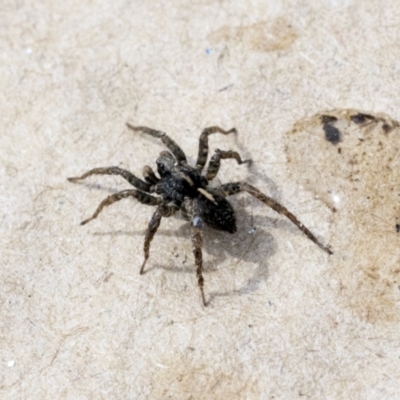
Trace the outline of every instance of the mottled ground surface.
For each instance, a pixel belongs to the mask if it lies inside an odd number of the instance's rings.
[[[399,129],[398,120],[400,13],[397,1],[328,1],[315,4],[311,1],[192,1],[53,1],[29,2],[4,0],[0,9],[0,123],[1,245],[0,397],[12,399],[292,399],[305,396],[311,399],[391,399],[400,397],[399,303],[400,237]],[[244,178],[289,208],[324,243],[329,243],[335,253],[329,257],[286,219],[244,193],[231,200],[237,210],[238,232],[234,235],[204,230],[205,293],[211,304],[204,309],[197,285],[188,224],[180,216],[164,219],[153,242],[146,274],[140,276],[144,232],[155,209],[127,200],[114,204],[88,225],[79,226],[106,196],[130,186],[118,176],[98,176],[76,185],[65,180],[91,168],[116,165],[140,175],[144,164],[154,165],[162,146],[156,139],[127,130],[125,122],[164,130],[184,148],[191,163],[196,161],[199,132],[207,126],[237,127],[237,136],[214,135],[210,140],[211,149],[233,149],[254,162],[250,167],[226,160],[214,185]]]

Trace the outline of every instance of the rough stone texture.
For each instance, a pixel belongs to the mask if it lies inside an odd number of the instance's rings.
[[[397,1],[309,1],[131,1],[83,0],[30,2],[3,0],[0,9],[0,125],[1,245],[0,396],[9,399],[190,399],[290,399],[302,396],[315,399],[396,398],[400,393],[399,304],[398,274],[392,267],[399,264],[399,239],[393,231],[396,221],[375,219],[380,233],[364,230],[366,243],[379,239],[373,246],[360,246],[363,260],[380,260],[381,269],[370,271],[366,263],[354,265],[358,250],[346,241],[357,225],[350,208],[358,212],[365,206],[345,194],[350,186],[333,180],[331,188],[338,189],[347,206],[334,215],[323,180],[304,183],[310,172],[304,165],[318,148],[289,153],[288,141],[294,126],[309,119],[314,133],[313,116],[331,109],[341,115],[349,108],[398,121],[400,12]],[[205,292],[212,300],[209,308],[203,308],[197,285],[188,226],[182,218],[165,219],[153,243],[147,273],[139,277],[144,232],[154,209],[126,200],[106,209],[98,219],[81,228],[78,223],[89,216],[104,197],[129,185],[116,177],[94,177],[84,185],[74,185],[65,179],[95,167],[118,165],[140,175],[143,165],[152,165],[163,148],[158,141],[127,130],[124,122],[166,130],[195,162],[199,134],[205,126],[237,127],[238,137],[212,136],[210,148],[232,149],[253,160],[252,168],[225,161],[218,178],[223,183],[244,178],[287,206],[323,241],[331,243],[336,254],[329,257],[282,217],[244,194],[232,201],[238,212],[238,231],[234,236],[209,230],[204,232]],[[393,191],[399,192],[399,180],[393,180]],[[360,229],[355,244],[360,245]]]

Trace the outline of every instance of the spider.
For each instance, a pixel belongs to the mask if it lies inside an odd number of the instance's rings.
[[[160,225],[162,217],[169,217],[180,210],[185,218],[191,221],[191,238],[197,277],[203,304],[207,306],[204,291],[204,286],[202,252],[202,228],[204,224],[214,229],[228,232],[232,234],[237,231],[235,212],[226,197],[245,191],[277,212],[285,216],[305,234],[313,242],[331,256],[332,252],[329,246],[325,246],[286,208],[275,200],[267,196],[245,181],[225,183],[215,188],[208,186],[208,182],[216,176],[220,167],[221,159],[235,159],[239,165],[251,162],[242,159],[236,151],[224,151],[217,149],[211,158],[205,175],[201,174],[208,159],[208,136],[218,132],[225,135],[237,132],[235,128],[225,130],[217,126],[209,127],[203,130],[200,136],[197,161],[195,167],[189,165],[183,151],[172,139],[163,132],[142,126],[133,126],[127,123],[129,129],[143,132],[161,140],[169,151],[162,151],[156,161],[159,178],[150,166],[143,167],[143,181],[128,171],[116,166],[92,169],[80,176],[67,179],[72,182],[80,181],[92,175],[119,175],[128,181],[136,189],[124,190],[109,196],[102,201],[92,216],[80,223],[84,225],[96,218],[104,208],[124,198],[133,197],[141,203],[157,207],[150,221],[145,235],[144,246],[144,260],[141,266],[140,274],[144,273],[145,266],[149,258],[151,242]]]

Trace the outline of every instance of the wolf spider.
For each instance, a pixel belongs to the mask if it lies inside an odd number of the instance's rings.
[[[94,214],[89,218],[80,223],[84,225],[97,217],[104,208],[122,199],[129,197],[135,198],[141,203],[157,207],[150,221],[146,232],[144,244],[144,259],[139,273],[144,274],[144,269],[149,256],[151,242],[160,224],[162,217],[170,217],[180,209],[185,218],[191,221],[191,238],[197,273],[198,284],[204,306],[208,306],[204,294],[204,285],[202,259],[202,236],[201,231],[204,224],[212,228],[232,233],[236,232],[236,217],[233,209],[226,197],[245,191],[267,205],[277,212],[284,215],[311,240],[328,254],[332,254],[329,246],[325,246],[298,220],[296,216],[275,200],[267,196],[245,181],[226,183],[216,188],[212,188],[207,185],[218,173],[222,159],[234,159],[240,165],[251,161],[242,159],[236,151],[224,151],[217,149],[211,158],[206,173],[202,176],[202,171],[207,161],[208,153],[208,136],[218,132],[225,135],[237,132],[235,128],[226,131],[218,126],[214,126],[204,129],[200,137],[197,161],[195,167],[190,166],[183,151],[172,139],[163,132],[142,126],[133,126],[127,123],[128,128],[134,131],[140,131],[160,139],[169,151],[162,151],[156,161],[158,176],[154,172],[150,166],[145,166],[143,170],[144,181],[138,178],[130,172],[115,166],[111,167],[93,169],[78,177],[67,178],[73,183],[93,175],[120,175],[137,189],[124,190],[109,196],[101,202]]]

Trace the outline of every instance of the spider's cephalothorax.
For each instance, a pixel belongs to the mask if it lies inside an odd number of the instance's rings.
[[[140,179],[128,171],[117,167],[95,168],[78,177],[68,178],[70,182],[75,182],[94,174],[120,175],[136,188],[119,192],[106,198],[98,207],[92,217],[82,222],[82,226],[97,217],[104,207],[124,198],[133,197],[143,204],[158,206],[151,219],[145,236],[144,249],[144,260],[140,271],[142,275],[146,263],[149,257],[150,244],[160,224],[162,217],[169,217],[180,209],[185,218],[191,221],[191,236],[197,272],[198,283],[200,288],[203,304],[207,305],[204,294],[204,285],[202,261],[202,242],[201,229],[204,223],[212,228],[232,233],[236,232],[236,220],[234,211],[226,197],[245,191],[264,203],[279,213],[284,215],[292,221],[308,238],[329,254],[333,254],[328,246],[325,246],[290,212],[283,206],[246,182],[234,182],[223,184],[216,188],[210,188],[208,184],[218,173],[221,159],[235,159],[238,164],[249,163],[250,159],[243,161],[237,152],[216,150],[209,163],[206,174],[202,175],[208,156],[208,135],[215,133],[220,133],[224,134],[235,133],[236,129],[226,131],[216,126],[204,129],[200,137],[198,157],[195,167],[188,165],[185,154],[175,142],[164,133],[147,127],[139,126],[135,127],[127,124],[130,129],[143,132],[160,139],[169,151],[162,151],[156,162],[159,178],[148,165],[143,168],[144,181]]]

